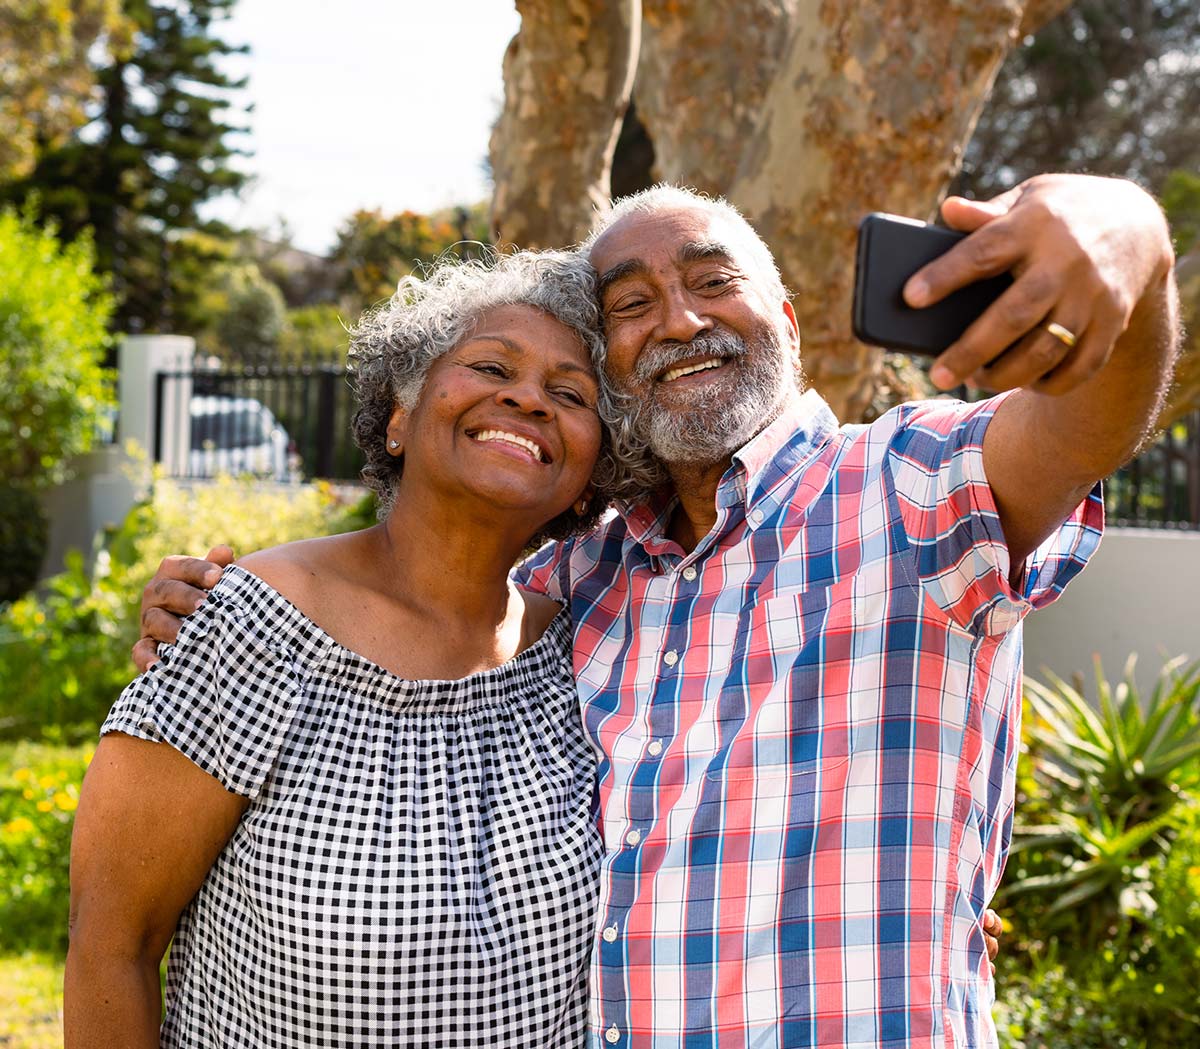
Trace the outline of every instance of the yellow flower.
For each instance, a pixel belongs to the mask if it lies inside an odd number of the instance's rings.
[[[54,796],[54,802],[61,811],[68,812],[75,811],[78,805],[78,800],[70,794],[65,791],[59,791]]]
[[[18,817],[5,825],[3,829],[6,835],[22,835],[30,833],[35,829],[32,821],[25,817]]]
[[[48,800],[42,800],[37,803],[37,810],[44,813],[52,811],[54,806],[52,802]]]
[[[24,782],[30,780],[32,777],[32,773],[30,769],[26,767],[22,767],[15,770],[13,774],[14,781],[19,782]]]
[[[56,780],[54,776],[47,774],[39,778],[38,784],[43,790],[47,790],[56,786]]]

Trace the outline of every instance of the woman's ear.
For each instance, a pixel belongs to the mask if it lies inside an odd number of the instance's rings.
[[[386,430],[386,452],[393,457],[399,457],[403,455],[409,417],[407,412],[399,406],[395,406],[390,417]]]
[[[595,497],[595,489],[593,485],[589,483],[574,504],[573,508],[578,516],[582,517],[587,514],[592,504]]]

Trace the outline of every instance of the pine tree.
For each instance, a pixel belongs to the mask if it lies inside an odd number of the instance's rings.
[[[42,217],[54,219],[67,239],[89,226],[93,231],[99,267],[110,273],[119,304],[116,325],[126,331],[169,330],[172,321],[171,268],[176,231],[212,227],[197,214],[203,203],[223,193],[238,190],[248,177],[230,164],[241,152],[230,139],[241,128],[230,121],[230,94],[245,85],[219,68],[223,57],[245,51],[220,39],[213,27],[229,16],[236,0],[123,0],[124,15],[137,28],[130,45],[105,56],[96,72],[100,100],[94,117],[66,146],[42,151],[30,176],[0,188],[0,197],[21,201],[33,195]]]

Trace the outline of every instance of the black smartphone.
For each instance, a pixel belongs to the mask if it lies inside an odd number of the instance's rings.
[[[906,281],[918,270],[952,247],[967,234],[913,219],[881,213],[871,213],[859,224],[852,322],[855,336],[864,343],[913,354],[936,356],[952,344],[981,313],[1013,282],[1010,274],[1004,274],[963,287],[935,305],[921,309],[909,308],[901,295]]]

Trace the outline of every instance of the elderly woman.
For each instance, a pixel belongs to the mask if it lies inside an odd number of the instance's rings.
[[[571,673],[569,625],[557,604],[512,588],[508,569],[535,537],[562,536],[593,523],[602,505],[591,479],[607,441],[597,416],[598,318],[588,264],[573,255],[525,253],[490,264],[444,265],[427,281],[407,280],[391,303],[363,320],[351,345],[360,404],[354,432],[369,462],[363,475],[380,496],[382,523],[361,532],[298,542],[250,556],[230,568],[157,665],[129,686],[112,709],[84,784],[72,849],[71,938],[66,980],[66,1045],[294,1046],[303,1045],[577,1046],[585,1026],[587,968],[601,846],[592,807],[594,763],[582,734]],[[162,1027],[158,966],[172,936]]]

